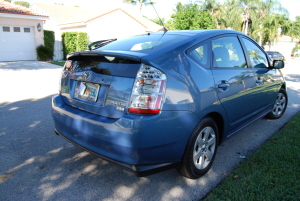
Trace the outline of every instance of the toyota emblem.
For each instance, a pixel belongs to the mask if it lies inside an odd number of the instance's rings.
[[[82,79],[85,80],[90,80],[91,76],[90,72],[88,71],[86,71],[82,73]]]

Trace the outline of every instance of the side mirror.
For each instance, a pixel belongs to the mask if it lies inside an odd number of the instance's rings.
[[[272,67],[275,69],[280,69],[284,68],[285,65],[283,60],[273,60]]]

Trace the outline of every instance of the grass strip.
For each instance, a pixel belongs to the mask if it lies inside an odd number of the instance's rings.
[[[64,66],[65,62],[66,61],[54,61],[49,63],[62,66]]]
[[[208,194],[204,201],[216,201],[220,200],[233,201],[252,201],[256,200],[271,201],[279,200],[300,201],[300,113],[299,113],[294,117],[278,132],[273,136],[261,147],[225,179],[221,184]]]

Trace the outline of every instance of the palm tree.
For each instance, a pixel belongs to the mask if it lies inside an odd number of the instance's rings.
[[[268,33],[274,32],[276,30],[282,26],[287,23],[287,22],[284,17],[279,17],[273,14],[277,14],[288,15],[288,11],[284,8],[283,8],[278,0],[261,0],[257,2],[257,7],[258,7],[256,16],[255,17],[255,23],[253,23],[251,28],[252,30],[252,37],[259,40],[259,42],[261,45],[266,43],[266,38],[270,39],[274,37],[269,37],[264,36],[264,42],[263,39],[263,32]],[[272,42],[267,40],[268,44]],[[271,20],[273,22],[270,24]],[[270,29],[274,29],[274,30],[270,30]]]
[[[183,11],[183,6],[181,2],[178,2],[176,5],[176,9],[172,11],[176,12],[174,13],[181,12]]]
[[[298,38],[299,40],[300,36],[300,16],[297,16],[296,19],[296,21],[292,21],[290,20],[285,24],[282,26],[282,30],[283,34],[287,34],[293,38],[294,40],[294,38]]]
[[[253,23],[253,21],[255,18],[257,14],[257,10],[259,6],[258,5],[261,0],[241,0],[241,5],[243,6],[244,10],[243,16],[244,18],[242,32],[248,35],[249,23]]]
[[[200,0],[199,3],[202,4],[202,8],[203,10],[208,12],[209,13],[213,16],[214,15],[220,11],[220,8],[221,4],[217,1],[219,0]]]
[[[124,3],[130,4],[134,6],[138,5],[137,4],[139,5],[140,12],[141,14],[142,7],[145,6],[151,5],[155,3],[150,1],[152,0],[123,0]]]
[[[274,14],[266,16],[262,26],[262,34],[263,38],[262,39],[262,43],[263,45],[267,44],[270,46],[274,43],[278,35],[279,35],[278,30],[280,28],[289,22],[287,17],[285,15]]]
[[[239,0],[226,0],[222,6],[221,7],[221,11],[219,16],[219,20],[220,28],[227,29],[225,28],[230,28],[234,30],[241,31],[241,26],[243,22],[242,15],[243,11],[243,7],[241,5]]]
[[[217,1],[219,0],[199,0],[198,3],[200,3],[201,7],[202,10],[208,12],[213,18],[216,23],[218,29],[219,27],[220,29],[219,22],[221,7],[221,4]]]

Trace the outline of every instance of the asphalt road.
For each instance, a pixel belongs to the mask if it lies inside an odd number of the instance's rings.
[[[58,78],[61,71],[61,67],[43,62],[0,62],[0,200],[17,201],[40,200],[44,201],[53,200],[96,200],[113,201],[136,200],[174,201],[179,200],[200,200],[223,180],[234,169],[249,156],[260,146],[275,133],[292,117],[300,110],[300,61],[288,60],[284,71],[288,87],[289,103],[286,112],[282,118],[277,120],[272,120],[261,119],[241,131],[222,144],[218,150],[216,160],[208,174],[197,180],[190,180],[179,175],[175,169],[142,178],[135,177],[133,173],[127,169],[114,163],[107,162],[74,146],[60,137],[54,134],[54,126],[51,115],[51,95],[57,92],[58,86]]]

